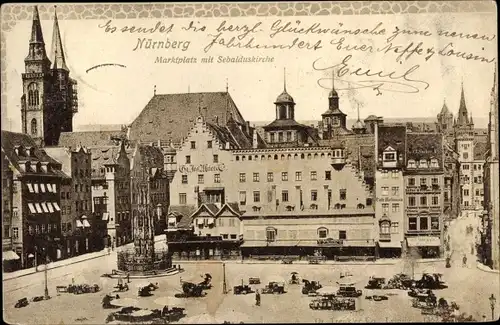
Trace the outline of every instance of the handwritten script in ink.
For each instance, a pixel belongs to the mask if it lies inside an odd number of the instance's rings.
[[[360,23],[361,19],[353,23],[337,15],[335,19],[319,22],[304,21],[297,19],[256,18],[240,24],[239,19],[194,21],[179,23],[174,19],[167,21],[146,20],[139,25],[130,25],[120,21],[108,20],[97,25],[104,34],[111,36],[121,34],[129,35],[131,39],[131,52],[152,51],[157,55],[155,63],[238,63],[266,64],[274,61],[272,55],[278,52],[302,52],[312,58],[310,68],[322,75],[327,71],[331,71],[338,80],[339,89],[366,89],[374,91],[381,96],[384,92],[417,93],[430,88],[432,80],[424,80],[422,71],[432,60],[450,60],[483,64],[491,64],[496,61],[495,52],[496,34],[454,30],[445,26],[428,28],[421,26],[408,27],[408,23],[402,26],[388,22]],[[189,58],[175,56],[181,52],[197,53]],[[319,85],[326,88],[327,78],[321,77],[317,79]],[[376,62],[383,62],[383,70]],[[231,54],[236,50],[240,55]]]

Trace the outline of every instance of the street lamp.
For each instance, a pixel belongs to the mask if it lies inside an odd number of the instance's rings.
[[[489,298],[490,304],[492,315],[492,320],[496,319],[495,318],[494,309],[495,309],[496,299],[492,293],[491,296]]]

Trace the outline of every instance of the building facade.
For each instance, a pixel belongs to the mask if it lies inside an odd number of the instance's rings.
[[[12,229],[12,218],[14,217],[14,213],[18,214],[18,210],[13,210],[13,172],[10,167],[8,159],[2,147],[1,159],[2,163],[2,240],[2,261],[4,270],[9,271],[20,267],[19,263],[20,261],[20,257],[14,250],[13,240],[19,238],[19,229]]]
[[[60,147],[46,147],[45,149],[48,154],[62,164],[62,170],[67,175],[63,178],[61,188],[61,229],[65,248],[63,253],[63,257],[69,257],[96,250],[102,249],[102,237],[97,236],[97,223],[92,212],[91,171],[91,165],[92,159],[90,151],[83,147],[70,148]]]
[[[377,147],[378,157],[376,174],[375,205],[376,217],[378,224],[378,234],[379,256],[384,257],[397,257],[401,256],[404,238],[405,210],[405,186],[403,172],[405,165],[406,135],[406,126],[400,126],[376,125],[377,133]]]
[[[69,77],[70,72],[66,64],[57,15],[54,13],[54,23],[52,41],[52,53],[50,58],[47,56],[38,9],[35,5],[33,15],[32,28],[28,54],[25,60],[25,71],[22,75],[23,93],[21,100],[22,132],[33,137],[38,145],[54,146],[58,144],[60,133],[64,131],[72,132],[73,115],[78,111],[77,82]]]
[[[499,117],[498,110],[498,74],[497,67],[495,67],[494,83],[492,88],[491,95],[487,144],[488,149],[484,167],[484,178],[485,182],[484,187],[485,192],[484,201],[484,208],[482,222],[482,230],[480,255],[483,263],[497,270],[500,268],[500,223],[499,218],[500,208],[499,159],[499,150],[498,135],[499,137],[498,122]]]
[[[442,255],[443,237],[443,222],[444,216],[443,212],[444,172],[443,136],[439,133],[406,133],[406,165],[403,171],[404,176],[406,201],[405,212],[406,216],[405,223],[406,251],[415,251],[420,257],[434,257]]]
[[[46,259],[52,261],[56,260],[60,257],[63,246],[61,232],[61,220],[60,195],[61,181],[64,174],[60,163],[48,155],[44,150],[39,148],[30,136],[19,133],[2,131],[2,149],[8,161],[9,169],[13,171],[12,188],[12,216],[11,220],[12,242],[12,249],[20,258],[20,266],[24,268],[44,263]]]
[[[120,146],[106,146],[89,148],[92,158],[92,178],[91,182],[92,186],[92,209],[101,235],[105,237],[105,245],[109,247],[119,246],[132,241],[130,194],[130,160],[127,154],[125,141],[122,141]]]

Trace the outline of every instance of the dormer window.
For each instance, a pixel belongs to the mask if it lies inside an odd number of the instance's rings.
[[[416,168],[416,163],[415,161],[411,159],[412,160],[408,160],[408,164],[407,167],[410,168]]]
[[[20,148],[21,147],[16,145],[14,148],[14,150],[17,156],[19,156],[20,152],[21,152]]]
[[[434,158],[432,159],[431,160],[430,167],[433,168],[437,168],[439,167],[438,160]]]
[[[428,168],[428,166],[427,161],[422,159],[423,160],[420,160],[419,164],[419,168]]]
[[[338,126],[340,125],[340,121],[338,117],[333,117],[333,124],[334,126]]]

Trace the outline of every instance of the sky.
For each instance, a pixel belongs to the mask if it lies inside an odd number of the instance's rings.
[[[318,79],[331,77],[330,71],[315,71],[312,67],[316,58],[325,66],[339,63],[350,53],[353,68],[403,72],[415,65],[421,65],[411,77],[429,83],[427,90],[419,83],[419,93],[401,93],[384,91],[379,95],[371,88],[347,90],[347,82],[360,81],[361,77],[346,75],[336,81],[341,109],[350,118],[356,118],[358,105],[362,119],[372,114],[388,117],[434,117],[441,109],[445,100],[450,110],[456,114],[459,105],[461,86],[463,82],[468,110],[478,119],[487,117],[493,80],[494,63],[485,63],[453,57],[435,55],[427,61],[416,55],[407,60],[396,61],[394,54],[383,55],[356,51],[338,51],[328,42],[341,36],[295,35],[284,32],[271,39],[266,31],[255,35],[257,42],[262,44],[289,43],[296,37],[312,43],[321,40],[324,48],[316,50],[249,50],[214,46],[207,55],[202,50],[209,42],[208,32],[182,32],[179,27],[188,25],[190,19],[172,18],[161,20],[116,20],[111,23],[120,28],[126,25],[152,27],[159,21],[167,25],[175,23],[174,31],[169,34],[142,35],[118,33],[107,34],[98,26],[107,22],[103,20],[59,20],[67,64],[71,71],[70,76],[78,81],[79,110],[74,119],[74,126],[89,124],[130,124],[153,96],[155,85],[157,94],[225,91],[227,79],[229,92],[247,121],[272,121],[275,117],[274,101],[283,89],[284,68],[286,68],[286,88],[297,104],[295,112],[296,120],[317,120],[327,108],[329,90],[318,86]],[[398,35],[392,44],[401,46],[422,41],[425,47],[441,48],[450,42],[459,50],[490,58],[497,58],[496,14],[455,14],[443,16],[426,14],[294,17],[254,17],[227,19],[227,24],[247,24],[251,26],[261,20],[264,30],[278,19],[294,23],[299,19],[304,27],[318,22],[325,27],[336,27],[341,22],[347,29],[372,28],[382,21],[388,36],[347,36],[346,44],[371,44],[382,47],[394,28],[425,28],[435,35],[437,29],[445,29],[465,33],[495,36],[494,41],[456,39],[434,36],[418,36]],[[30,21],[18,21],[6,37],[7,102],[2,111],[12,122],[13,131],[20,131],[20,98],[22,94],[21,74],[24,70],[24,59],[27,55],[31,25]],[[274,56],[274,63],[206,64],[154,64],[156,57],[184,56],[201,58],[207,56]],[[134,50],[138,37],[190,41],[189,50],[175,49]],[[47,53],[51,53],[53,21],[41,21]],[[213,31],[224,19],[208,18],[200,21]],[[87,71],[91,67],[112,62],[126,67],[106,66]],[[324,87],[330,87],[331,81],[325,80]],[[233,35],[227,33],[223,36],[228,39]]]

